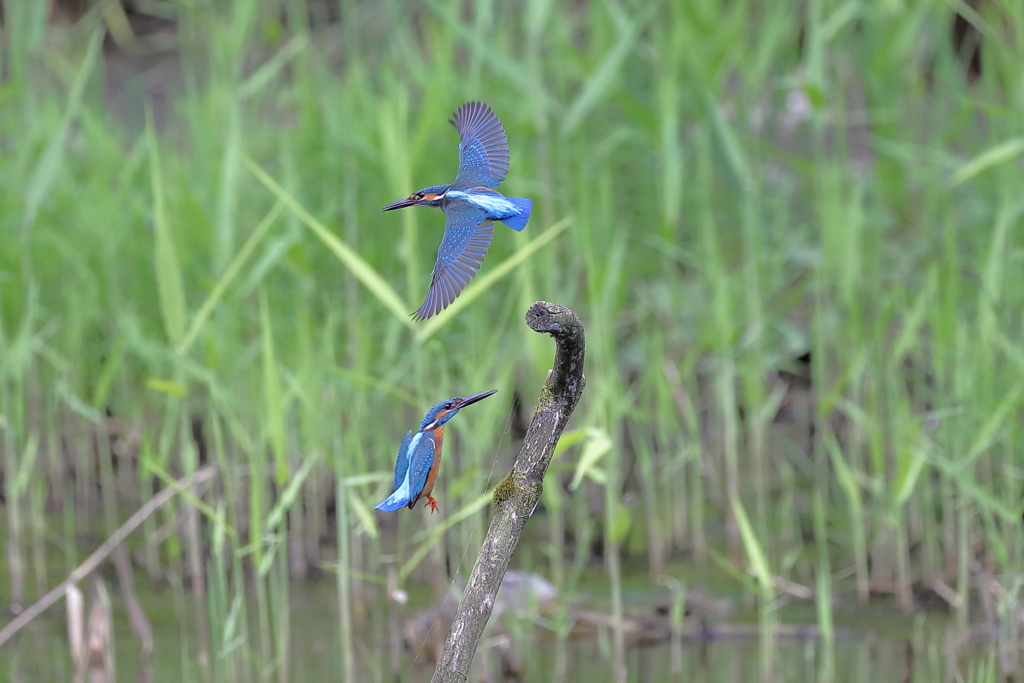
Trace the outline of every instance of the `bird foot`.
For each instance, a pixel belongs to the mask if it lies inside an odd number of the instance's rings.
[[[428,500],[427,503],[432,512],[437,512],[438,508],[437,502],[432,496],[428,496]]]

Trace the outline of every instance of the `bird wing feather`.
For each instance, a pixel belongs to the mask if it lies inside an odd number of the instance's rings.
[[[398,490],[405,478],[409,465],[409,457],[408,448],[413,434],[410,429],[405,435],[401,443],[396,462],[394,474],[394,490]]]
[[[493,238],[493,224],[482,225],[487,215],[482,209],[462,200],[450,200],[445,208],[446,224],[444,235],[439,247],[431,284],[424,302],[414,316],[418,320],[424,320],[436,314],[448,306],[457,298],[480,267]]]
[[[410,475],[410,500],[415,500],[422,492],[427,480],[430,471],[434,463],[434,454],[436,442],[433,436],[428,432],[424,432],[410,455],[409,471]]]
[[[506,176],[509,165],[509,150],[506,135],[500,121],[489,106],[481,102],[470,102],[461,106],[450,121],[460,134],[459,153],[459,170],[452,188],[463,189],[480,186],[495,189]]]

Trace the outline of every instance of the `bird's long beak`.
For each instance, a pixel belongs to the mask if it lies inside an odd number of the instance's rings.
[[[407,207],[416,205],[417,201],[409,198],[405,198],[407,199],[400,200],[384,207],[382,207],[381,211],[388,211]]]
[[[462,398],[456,408],[460,410],[489,396],[497,392],[497,389],[490,390]]]

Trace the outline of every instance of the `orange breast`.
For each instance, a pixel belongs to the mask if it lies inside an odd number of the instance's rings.
[[[430,470],[421,495],[424,496],[429,496],[432,492],[439,469],[441,458],[443,438],[443,426],[434,430],[432,435],[435,441],[434,454],[434,461],[431,470]]]

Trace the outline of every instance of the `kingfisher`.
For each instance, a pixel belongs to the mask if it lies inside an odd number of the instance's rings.
[[[444,425],[462,409],[497,392],[493,389],[465,397],[454,397],[436,404],[427,413],[415,434],[410,430],[405,434],[399,450],[394,473],[394,492],[374,508],[383,511],[394,511],[404,506],[412,509],[420,498],[426,496],[428,505],[432,511],[437,512],[437,502],[431,495],[440,466]]]
[[[449,306],[459,295],[478,270],[493,238],[493,222],[500,221],[517,232],[525,229],[533,204],[530,199],[506,197],[496,190],[508,172],[509,154],[507,139],[500,120],[486,103],[473,101],[462,105],[449,121],[459,133],[459,167],[454,184],[427,186],[406,198],[383,207],[382,212],[412,206],[439,207],[446,215],[445,230],[432,274],[432,281],[423,305],[412,315],[417,320],[425,320]]]

